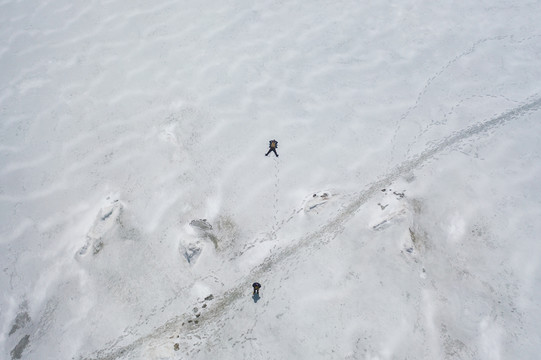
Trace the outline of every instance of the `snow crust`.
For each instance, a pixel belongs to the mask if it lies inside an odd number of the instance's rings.
[[[537,359],[541,350],[541,121],[541,3],[533,1],[444,2],[279,1],[26,1],[3,0],[0,6],[0,359]],[[265,157],[269,139],[279,140],[278,156]],[[252,282],[262,283],[260,298],[252,297]]]

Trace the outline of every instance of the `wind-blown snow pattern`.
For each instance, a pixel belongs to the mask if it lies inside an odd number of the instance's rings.
[[[540,4],[531,1],[451,2],[262,1],[198,2],[57,1],[27,2],[7,0],[0,3],[0,282],[0,359],[537,359],[541,349],[541,184],[541,43]],[[278,156],[265,157],[270,139],[279,141]],[[252,282],[262,283],[259,297],[252,296]]]

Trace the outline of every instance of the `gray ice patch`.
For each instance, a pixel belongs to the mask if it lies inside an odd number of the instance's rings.
[[[24,336],[10,353],[12,359],[20,359],[22,355],[23,352],[28,345],[29,343],[30,335],[25,335],[27,336]]]
[[[208,223],[207,219],[195,219],[197,220],[192,220],[190,223],[191,226],[200,230],[205,231],[212,230],[212,225],[209,223]]]
[[[184,248],[184,256],[188,262],[190,264],[196,261],[200,254],[201,254],[202,250],[198,245],[192,243],[185,247]]]

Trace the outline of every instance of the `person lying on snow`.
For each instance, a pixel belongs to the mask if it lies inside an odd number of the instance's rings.
[[[274,152],[277,158],[279,156],[276,151],[276,150],[278,143],[275,139],[269,141],[269,151],[264,155],[267,156],[268,156],[271,151]]]

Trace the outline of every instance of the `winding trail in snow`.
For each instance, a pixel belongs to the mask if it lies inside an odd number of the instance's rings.
[[[391,162],[393,162],[397,150],[396,147],[396,141],[399,135],[399,133],[405,120],[409,118],[413,111],[418,108],[422,101],[422,99],[428,92],[433,83],[448,70],[462,59],[467,57],[476,51],[483,45],[492,42],[499,42],[507,40],[509,44],[521,44],[527,41],[537,40],[541,35],[541,34],[535,34],[522,38],[518,38],[512,34],[507,35],[502,35],[485,38],[480,39],[474,42],[471,46],[460,53],[446,63],[426,81],[423,87],[417,95],[415,102],[395,121],[395,130],[391,142],[393,144],[391,150]],[[424,129],[416,136],[414,140],[420,137],[428,129]],[[515,102],[515,100],[509,99],[502,95],[499,97],[511,102]],[[407,155],[410,154],[412,144],[410,143],[407,150]],[[459,103],[452,107],[456,107],[466,99],[462,99]],[[492,97],[498,97],[494,95],[485,95]],[[447,115],[444,115],[444,119],[448,116]],[[473,95],[477,97],[482,95]]]
[[[341,210],[339,214],[318,230],[303,237],[293,245],[284,248],[269,256],[259,265],[250,272],[250,278],[259,278],[285,260],[296,254],[303,248],[318,248],[331,241],[343,231],[345,225],[363,205],[382,188],[393,182],[402,176],[420,167],[438,154],[451,149],[465,140],[488,132],[531,113],[541,110],[541,96],[536,94],[522,104],[486,121],[477,123],[454,133],[438,141],[433,143],[422,152],[401,163],[388,173],[370,184],[364,190],[352,195],[352,201]],[[145,344],[156,342],[164,342],[171,336],[192,330],[180,325],[189,319],[190,314],[182,314],[171,319],[148,335],[141,337],[129,344],[117,348],[113,346],[102,349],[96,352],[91,356],[83,358],[89,360],[111,360],[124,357]],[[201,330],[210,322],[215,327],[220,324],[219,316],[238,299],[245,296],[246,292],[245,282],[241,282],[241,284],[228,290],[221,296],[217,297],[206,313],[199,326]],[[217,322],[211,320],[218,318]]]

